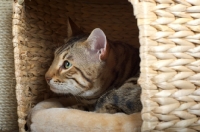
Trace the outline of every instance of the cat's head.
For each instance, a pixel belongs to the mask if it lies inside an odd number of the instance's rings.
[[[90,35],[86,35],[82,34],[82,32],[75,23],[73,23],[69,18],[68,25],[68,41],[62,46],[57,49],[54,54],[54,59],[50,67],[45,76],[47,82],[50,86],[51,90],[56,93],[62,93],[64,94],[71,93],[71,94],[85,97],[89,97],[100,90],[100,87],[98,87],[98,80],[101,75],[105,65],[109,52],[109,48],[107,44],[107,40],[105,34],[101,29],[97,28],[92,31]]]

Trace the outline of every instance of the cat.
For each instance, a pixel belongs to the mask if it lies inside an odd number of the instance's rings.
[[[140,100],[141,88],[131,83],[131,81],[126,82],[126,80],[131,79],[138,72],[139,68],[139,51],[130,45],[119,42],[115,42],[108,40],[104,32],[99,28],[95,28],[89,35],[82,32],[82,30],[69,18],[68,27],[68,39],[65,44],[57,49],[54,54],[54,59],[50,67],[45,76],[46,80],[52,91],[56,93],[67,94],[71,94],[77,98],[81,98],[79,104],[72,106],[72,108],[84,108],[92,105],[96,112],[105,112],[110,113],[123,112],[129,114],[135,112],[139,112],[142,106]]]

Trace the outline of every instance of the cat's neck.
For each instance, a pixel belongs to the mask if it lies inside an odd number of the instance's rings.
[[[139,69],[139,60],[140,62],[139,55],[139,50],[132,47],[130,45],[119,43],[121,42],[116,42],[114,43],[109,41],[110,49],[108,58],[107,58],[104,70],[101,76],[98,81],[95,85],[97,85],[94,87],[100,87],[101,90],[95,93],[94,95],[97,96],[101,96],[106,90],[116,88],[120,86],[128,79],[137,73]]]

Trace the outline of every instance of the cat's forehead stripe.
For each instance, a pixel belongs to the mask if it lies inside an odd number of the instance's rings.
[[[69,60],[73,60],[73,56],[69,55],[68,57],[68,53],[65,53],[63,56],[63,60],[66,60],[64,59]]]
[[[67,54],[66,52],[63,56],[63,59],[65,59],[67,55]]]
[[[86,39],[88,35],[82,34],[84,35],[81,35],[70,38],[68,42],[59,48],[57,49],[59,50],[56,50],[55,54],[58,55],[62,54],[63,52],[70,49],[70,48],[74,48],[72,47],[74,46],[76,42],[78,42],[86,40]]]

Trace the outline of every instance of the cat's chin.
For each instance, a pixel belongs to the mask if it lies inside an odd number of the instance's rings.
[[[55,93],[60,93],[62,92],[58,89],[53,87],[49,87],[51,88],[49,89]]]
[[[55,93],[60,94],[69,94],[65,92],[64,91],[57,88],[55,88],[51,86],[50,85],[50,90]]]
[[[50,90],[55,93],[60,94],[65,94],[63,95],[68,94],[72,94],[71,92],[67,91],[69,90],[60,89],[50,86]],[[75,95],[77,94],[73,94],[74,96]]]
[[[50,85],[50,90],[55,93],[60,94],[73,94],[71,95],[79,96],[84,98],[88,98],[99,97],[100,95],[100,91],[99,93],[100,88],[98,87],[94,87],[91,89],[83,91],[85,90],[78,87],[75,87],[71,85],[67,85],[67,84],[60,85],[53,83],[50,82],[49,87]]]

